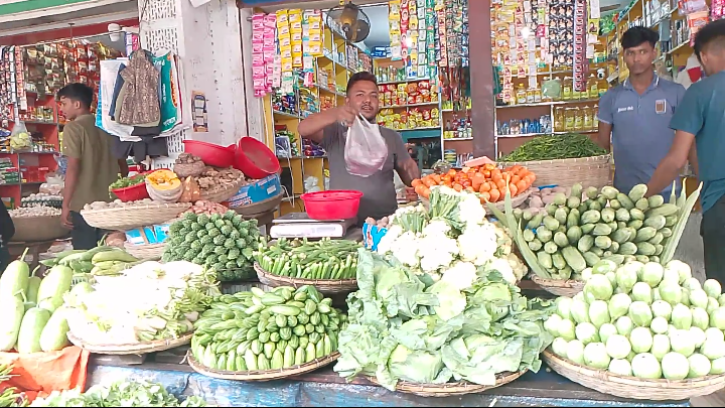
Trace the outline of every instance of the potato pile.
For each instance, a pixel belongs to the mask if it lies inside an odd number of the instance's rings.
[[[546,188],[540,190],[536,189],[527,199],[526,203],[522,208],[528,208],[533,215],[541,214],[545,216],[547,215],[546,209],[545,207],[553,202],[554,198],[557,193],[562,193],[568,197],[570,194],[571,188],[558,187]]]
[[[245,179],[244,173],[234,168],[218,169],[208,166],[196,179],[202,194],[224,188],[233,186]]]

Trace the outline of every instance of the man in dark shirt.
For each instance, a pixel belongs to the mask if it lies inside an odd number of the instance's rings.
[[[672,146],[669,152],[661,161],[648,184],[648,194],[653,194],[663,189],[677,178],[682,167],[686,164],[689,151],[694,142],[696,147],[698,166],[698,177],[703,183],[703,188],[700,196],[703,214],[701,232],[703,239],[706,276],[721,282],[725,282],[725,253],[722,249],[722,244],[725,240],[725,141],[722,134],[725,127],[725,38],[725,20],[717,20],[706,25],[695,35],[694,50],[707,75],[705,79],[692,85],[686,92],[669,125],[676,132]]]
[[[0,201],[0,275],[3,273],[10,261],[10,256],[8,248],[8,244],[15,232],[14,224],[4,204]]]
[[[299,124],[298,130],[300,135],[321,144],[328,154],[330,172],[330,190],[355,190],[363,193],[358,213],[358,223],[362,224],[367,216],[377,219],[393,214],[397,209],[397,201],[393,170],[397,172],[405,185],[410,186],[413,179],[419,177],[420,171],[405,146],[399,133],[384,127],[379,127],[380,133],[385,140],[388,150],[388,155],[382,169],[369,177],[362,177],[352,174],[347,170],[345,162],[345,146],[348,129],[360,114],[371,123],[375,123],[379,110],[378,87],[375,76],[368,72],[358,72],[348,80],[346,101],[344,105],[309,116]]]

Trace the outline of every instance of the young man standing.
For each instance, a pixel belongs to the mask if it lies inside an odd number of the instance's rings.
[[[1,276],[7,266],[10,262],[10,256],[8,248],[9,242],[15,232],[14,224],[5,206],[1,200],[0,202],[0,274]]]
[[[614,186],[621,191],[627,192],[636,185],[648,182],[659,162],[667,153],[673,141],[674,133],[669,127],[670,121],[679,105],[685,91],[682,85],[660,78],[654,72],[653,62],[656,57],[655,46],[659,38],[658,33],[646,27],[632,27],[624,33],[621,40],[625,64],[629,70],[629,78],[621,85],[611,89],[602,96],[599,105],[599,140],[609,140],[611,136],[615,165]],[[663,189],[652,191],[669,197],[671,186],[663,186]]]
[[[72,241],[74,249],[93,249],[102,237],[102,231],[89,226],[79,213],[84,205],[97,201],[110,201],[109,186],[119,178],[119,174],[124,177],[128,175],[128,167],[125,160],[116,159],[112,154],[112,136],[95,126],[95,118],[91,113],[90,107],[93,101],[93,89],[77,82],[66,86],[59,91],[57,97],[60,110],[69,121],[64,128],[63,137],[63,153],[68,159],[63,197],[62,218],[63,225],[72,230]]]
[[[703,27],[696,35],[694,43],[694,50],[708,77],[692,85],[687,91],[678,110],[669,125],[676,133],[670,150],[660,163],[648,184],[648,191],[658,191],[670,184],[678,177],[680,170],[685,164],[695,141],[699,166],[698,177],[704,184],[700,197],[702,205],[703,217],[701,224],[701,234],[703,238],[706,276],[725,283],[725,252],[722,248],[725,237],[725,169],[725,139],[722,134],[725,127],[725,20],[717,20]]]
[[[369,177],[362,177],[350,174],[347,170],[344,155],[345,145],[348,129],[360,114],[374,125],[379,110],[378,87],[375,76],[368,72],[358,72],[348,80],[346,104],[342,106],[312,115],[301,122],[298,129],[300,135],[321,144],[327,152],[330,165],[330,186],[332,190],[343,189],[359,191],[363,193],[358,213],[358,223],[362,224],[367,217],[378,219],[393,214],[397,209],[397,202],[393,170],[397,172],[405,185],[410,186],[413,179],[418,178],[420,173],[416,163],[410,156],[404,145],[402,138],[396,131],[383,127],[378,128],[386,142],[388,151],[387,160],[381,170]]]

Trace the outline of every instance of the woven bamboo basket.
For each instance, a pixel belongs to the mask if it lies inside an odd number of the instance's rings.
[[[104,345],[88,343],[68,332],[68,339],[76,346],[95,354],[112,355],[140,355],[163,351],[189,344],[194,333],[185,334],[176,339],[169,339],[133,344],[122,344]]]
[[[610,154],[592,157],[538,161],[518,162],[512,162],[500,163],[506,166],[520,165],[527,167],[527,169],[536,174],[535,186],[539,186],[558,185],[564,187],[570,187],[577,183],[581,183],[585,187],[593,186],[599,188],[610,184],[611,172]]]
[[[692,379],[673,381],[663,379],[655,380],[646,380],[635,377],[616,375],[604,370],[597,370],[582,366],[556,356],[553,352],[547,349],[542,354],[544,360],[549,367],[562,376],[585,387],[590,388],[602,393],[624,398],[661,401],[672,400],[689,400],[690,398],[704,396],[717,392],[725,387],[725,374]]]
[[[61,221],[61,215],[56,216],[30,217],[20,217],[12,218],[13,223],[16,231],[10,241],[13,242],[37,242],[54,240],[68,236],[70,231],[62,226]]]
[[[296,288],[307,285],[313,286],[321,293],[326,295],[339,294],[347,294],[356,291],[358,288],[356,279],[338,280],[318,280],[294,278],[290,277],[274,275],[262,269],[260,265],[255,262],[254,267],[260,282],[270,287],[289,286]]]
[[[544,290],[557,296],[573,297],[583,290],[585,283],[581,281],[569,280],[564,280],[544,279],[532,273],[530,276],[531,280],[538,285]]]
[[[241,381],[248,381],[263,382],[277,380],[297,376],[314,371],[318,369],[334,362],[338,359],[340,354],[337,352],[322,358],[313,360],[312,362],[296,366],[289,368],[273,370],[261,370],[241,372],[236,372],[217,370],[206,367],[194,359],[189,351],[186,357],[191,368],[198,373],[205,376],[217,379]]]
[[[439,398],[479,393],[505,385],[521,377],[527,370],[523,370],[515,373],[507,372],[496,375],[496,384],[492,386],[476,384],[464,381],[460,382],[440,384],[419,384],[402,381],[399,381],[396,387],[396,392],[411,394],[423,397],[434,397]],[[367,380],[377,385],[380,385],[374,377],[367,376]]]
[[[124,245],[125,250],[131,255],[139,259],[146,260],[157,259],[161,258],[165,249],[167,245],[166,243],[154,244],[140,245],[136,245],[126,242]]]
[[[154,203],[152,204],[134,206],[123,208],[115,208],[96,210],[82,210],[81,214],[90,226],[106,230],[117,230],[124,231],[145,226],[163,223],[175,218],[180,214],[192,207],[190,203]]]
[[[239,190],[245,183],[245,179],[241,179],[234,183],[234,184],[221,187],[201,193],[200,199],[202,200],[219,203],[225,202],[233,197],[237,194]]]

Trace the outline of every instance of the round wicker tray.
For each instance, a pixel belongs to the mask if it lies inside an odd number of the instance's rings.
[[[270,287],[289,286],[296,288],[307,285],[314,286],[317,290],[323,294],[347,294],[356,291],[358,288],[356,279],[340,280],[318,280],[294,278],[290,277],[274,275],[262,269],[260,265],[255,262],[254,267],[260,282]]]
[[[95,354],[114,355],[137,355],[146,354],[163,351],[185,345],[190,343],[193,333],[186,334],[176,339],[161,340],[144,343],[129,344],[103,345],[86,343],[69,332],[68,339],[76,346]]]
[[[232,185],[223,187],[222,187],[204,192],[201,193],[200,199],[202,200],[219,203],[225,202],[236,195],[241,187],[245,184],[245,180],[241,179]]]
[[[152,259],[156,259],[161,258],[166,247],[166,243],[157,244],[137,245],[131,244],[127,242],[124,245],[125,250],[131,255],[139,259],[145,260]]]
[[[187,359],[190,366],[193,370],[202,375],[213,378],[226,380],[263,382],[277,380],[300,375],[310,372],[330,364],[337,360],[340,354],[336,352],[330,355],[305,364],[284,369],[259,371],[235,372],[216,370],[206,367],[194,359],[190,352],[187,353]]]
[[[423,397],[435,397],[440,398],[445,397],[479,393],[507,384],[521,377],[527,370],[513,373],[509,372],[498,374],[496,377],[496,384],[492,386],[480,385],[464,381],[460,382],[441,384],[419,384],[402,381],[399,381],[396,387],[397,392],[412,394]],[[380,385],[374,377],[366,377],[367,380],[377,385]]]
[[[565,280],[543,279],[533,273],[529,275],[531,280],[538,285],[544,290],[557,296],[573,297],[584,289],[585,283],[581,281],[569,280],[563,281]]]
[[[602,393],[624,398],[661,401],[670,400],[687,400],[691,398],[708,395],[725,388],[725,374],[713,376],[707,376],[702,378],[673,381],[663,379],[655,380],[645,380],[634,377],[616,375],[603,370],[597,370],[582,366],[556,356],[553,352],[547,349],[542,354],[544,360],[549,367],[559,374],[574,382]]]
[[[82,210],[81,214],[90,226],[106,230],[117,230],[124,231],[145,226],[163,223],[175,218],[182,213],[191,207],[191,203],[154,203],[145,205],[133,206],[125,208],[115,208],[96,210]]]
[[[536,187],[532,187],[512,198],[512,207],[516,208],[524,204],[529,196],[534,192],[538,190]],[[505,209],[505,203],[503,199],[492,204],[502,211],[506,210]],[[429,209],[429,199],[419,196],[419,199],[426,209]]]
[[[564,187],[570,187],[577,183],[581,183],[585,187],[593,186],[599,188],[610,184],[612,171],[611,164],[611,155],[607,154],[599,156],[580,158],[535,161],[521,162],[510,162],[500,163],[507,167],[515,165],[520,165],[525,167],[530,171],[536,174],[535,186],[558,185]]]
[[[70,231],[62,226],[61,221],[61,215],[56,216],[32,217],[22,217],[12,218],[15,229],[15,232],[9,242],[33,242],[48,241],[63,238],[69,235]]]

